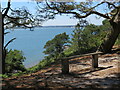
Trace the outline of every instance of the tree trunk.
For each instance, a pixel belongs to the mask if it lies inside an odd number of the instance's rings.
[[[2,71],[1,73],[4,74],[5,72],[5,59],[4,46],[4,27],[3,22],[2,13],[0,11],[0,63],[3,65],[0,65],[2,68],[1,72]]]
[[[0,47],[2,51],[1,55],[2,53],[2,58],[1,57],[0,59],[2,59],[2,70],[2,74],[5,74],[5,65],[6,51],[4,49],[4,19],[6,15],[7,15],[10,8],[10,4],[11,0],[8,0],[8,4],[5,12],[4,13],[3,15],[1,12],[1,24],[2,22],[1,26],[2,24],[1,29],[2,27],[1,34],[1,38],[0,36],[1,42],[2,42],[0,46],[2,47]]]
[[[3,17],[2,20],[2,39],[1,37],[2,41],[2,46],[1,44],[2,48],[2,74],[5,74],[5,56],[4,43],[4,26]]]
[[[2,41],[3,43],[2,34],[2,30],[3,32],[2,27],[2,13],[0,11],[0,75],[2,72],[2,61],[3,57],[2,59],[3,54],[2,56],[3,52],[2,54],[3,50],[3,46]]]
[[[110,52],[112,48],[116,41],[116,40],[118,37],[120,33],[120,12],[119,12],[114,19],[115,20],[110,20],[110,23],[112,27],[112,29],[110,34],[106,39],[101,45],[100,50],[101,51],[105,53],[106,53]]]

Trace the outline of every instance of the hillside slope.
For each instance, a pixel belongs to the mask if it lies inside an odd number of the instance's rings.
[[[91,70],[91,61],[92,61],[90,56],[86,56],[78,58],[77,58],[70,60],[70,74],[65,75],[61,74],[61,67],[60,63],[53,64],[43,69],[38,71],[39,72],[24,75],[17,77],[13,77],[5,79],[3,79],[3,81],[2,85],[3,89],[8,89],[10,90],[15,88],[19,88],[23,89],[24,88],[32,89],[49,88],[53,89],[58,88],[120,88],[120,78],[118,74],[119,71],[120,73],[120,54],[116,54],[117,53],[113,54],[108,54],[100,56],[99,57],[99,68],[94,71]]]

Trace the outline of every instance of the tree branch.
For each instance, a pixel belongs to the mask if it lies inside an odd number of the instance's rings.
[[[19,17],[13,17],[6,15],[6,17],[7,17],[14,20],[17,19],[15,20],[20,19],[24,19],[24,16],[23,18]]]
[[[93,11],[90,13],[95,14],[107,19],[110,19],[110,17],[104,14],[100,13],[96,11]]]
[[[110,19],[110,17],[104,14],[97,12],[97,11],[94,11],[92,9],[106,2],[102,2],[100,4],[98,4],[90,9],[91,11],[89,11],[89,12],[87,11],[85,15],[81,15],[79,13],[76,12],[72,12],[72,11],[61,11],[61,10],[59,10],[56,6],[55,7],[51,7],[46,0],[46,3],[49,8],[58,11],[59,13],[63,13],[63,14],[74,14],[76,18],[77,17],[77,18],[85,18],[88,17],[89,15],[91,15],[91,14],[95,14],[108,19]],[[88,13],[87,13],[88,12]]]
[[[93,7],[86,10],[82,10],[85,12],[91,11],[92,10],[102,4],[106,2],[102,2]]]
[[[10,8],[10,4],[11,0],[8,0],[8,4],[5,12],[2,16],[3,20],[4,19],[8,12]]]
[[[115,8],[117,8],[114,4],[109,2],[104,2],[108,4],[109,7],[111,5]]]
[[[9,33],[11,32],[5,32],[4,35],[8,34]]]
[[[15,38],[11,39],[4,47],[4,51],[8,45],[16,39],[17,38]]]

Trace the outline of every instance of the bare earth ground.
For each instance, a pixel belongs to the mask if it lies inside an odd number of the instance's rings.
[[[6,89],[11,90],[15,88],[19,88],[23,89],[24,88],[33,89],[48,88],[52,89],[59,88],[66,88],[70,89],[75,88],[120,88],[120,78],[118,73],[120,73],[120,54],[108,54],[100,56],[99,57],[99,69],[98,67],[95,71],[91,70],[91,61],[92,61],[90,56],[88,56],[77,58],[70,60],[70,74],[66,74],[66,75],[61,74],[61,67],[59,63],[53,64],[52,65],[45,68],[35,73],[24,75],[17,77],[13,77],[5,79],[3,79],[3,81],[2,85],[3,89]]]

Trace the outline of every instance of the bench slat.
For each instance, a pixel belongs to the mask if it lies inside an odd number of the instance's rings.
[[[72,56],[63,58],[61,58],[66,60],[67,59],[71,59],[80,57],[93,55],[102,54],[104,53],[102,52],[96,52],[92,53],[84,54]]]

